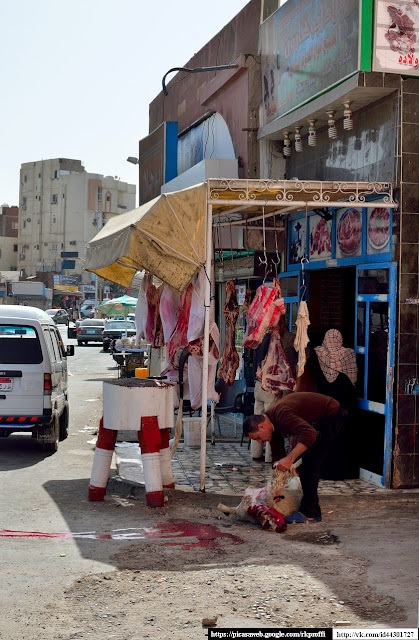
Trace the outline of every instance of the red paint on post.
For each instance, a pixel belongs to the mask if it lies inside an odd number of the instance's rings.
[[[106,487],[103,488],[94,486],[93,485],[89,485],[88,492],[88,500],[91,501],[99,501],[104,500],[106,493]]]
[[[100,419],[98,437],[96,447],[107,450],[114,450],[118,432],[117,430],[108,429],[104,428],[103,423],[103,417]]]
[[[138,433],[138,438],[142,454],[147,453],[154,453],[159,452],[161,444],[161,436],[157,418],[156,416],[141,417],[141,429]]]

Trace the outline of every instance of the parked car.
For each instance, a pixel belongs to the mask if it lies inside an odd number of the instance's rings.
[[[113,349],[115,341],[125,335],[132,337],[136,335],[136,327],[134,321],[116,320],[107,320],[103,332],[103,348],[106,352],[109,348]]]
[[[91,311],[95,312],[95,307],[99,304],[94,300],[87,300],[81,305],[80,312],[80,316],[82,319],[86,318],[90,318]]]
[[[61,336],[50,315],[39,309],[28,306],[0,305],[0,436],[6,437],[15,432],[30,432],[43,446],[45,451],[57,451],[58,442],[68,436],[69,415],[67,372],[67,356],[74,355],[74,345],[65,348]]]
[[[44,312],[50,316],[50,317],[56,324],[61,323],[66,324],[68,327],[69,322],[69,318],[67,310],[60,308],[56,308],[58,309],[49,309]]]
[[[99,319],[84,319],[79,325],[76,330],[77,334],[77,342],[79,346],[86,344],[90,341],[95,342],[102,342],[102,335],[104,328],[105,324],[105,320]]]

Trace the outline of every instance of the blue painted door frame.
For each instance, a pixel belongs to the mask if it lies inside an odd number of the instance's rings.
[[[391,480],[392,445],[393,427],[393,390],[395,342],[396,302],[397,280],[397,263],[383,262],[369,263],[356,265],[356,291],[354,319],[355,325],[355,342],[354,349],[357,354],[364,354],[363,389],[358,398],[358,405],[360,409],[373,413],[383,415],[385,421],[383,449],[383,467],[381,474],[375,473],[363,467],[360,472],[360,477],[376,485],[389,488]],[[387,344],[387,361],[385,402],[379,403],[368,399],[369,345],[371,305],[377,302],[385,303],[388,309]],[[360,272],[375,269],[388,271],[388,293],[363,293],[359,291]],[[289,305],[289,330],[293,331],[293,305],[298,305],[302,296],[308,303],[309,281],[309,273],[305,274],[305,284],[302,283],[302,271],[300,266],[300,271],[289,271],[277,275],[281,282],[285,278],[298,276],[298,290],[297,295],[288,295],[284,292],[284,302]],[[357,322],[359,303],[363,303],[365,307],[365,340],[363,345],[360,344]],[[378,442],[377,446],[381,446]]]
[[[397,263],[369,263],[357,266],[356,281],[355,335],[355,352],[364,355],[363,388],[358,399],[358,406],[365,411],[383,415],[385,421],[383,449],[383,468],[381,474],[374,473],[367,469],[361,468],[360,477],[374,484],[389,488],[391,480],[392,445],[393,427],[393,392],[396,312],[397,268]],[[387,361],[385,403],[368,400],[368,391],[369,385],[368,377],[371,370],[369,366],[369,343],[372,332],[370,325],[372,314],[372,307],[373,303],[385,303],[388,309],[387,344]],[[388,270],[388,293],[367,293],[360,291],[360,271],[381,270]],[[358,324],[358,309],[360,304],[364,305],[363,310],[365,318],[364,329],[364,336],[361,340]]]

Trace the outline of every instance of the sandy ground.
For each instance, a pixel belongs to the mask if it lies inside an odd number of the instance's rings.
[[[156,510],[145,507],[142,494],[137,501],[114,493],[98,506],[102,512],[118,509],[130,514],[130,521],[138,524],[101,534],[105,537],[138,537],[111,557],[116,570],[80,577],[43,610],[30,615],[23,630],[18,611],[14,612],[11,630],[18,624],[19,634],[7,636],[24,640],[116,639],[121,640],[159,639],[192,640],[208,637],[201,620],[218,616],[217,627],[331,627],[336,626],[390,628],[416,625],[417,561],[414,567],[415,523],[419,509],[417,496],[392,497],[368,496],[362,498],[333,496],[323,499],[324,521],[316,525],[293,525],[283,534],[265,532],[249,523],[229,523],[216,511],[217,497],[171,492],[169,506]],[[85,540],[84,544],[101,544],[98,540]]]

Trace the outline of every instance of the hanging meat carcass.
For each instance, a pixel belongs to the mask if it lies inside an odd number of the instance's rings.
[[[157,287],[152,283],[152,277],[148,283],[146,292],[148,308],[147,320],[145,330],[146,338],[151,344],[155,348],[164,346],[164,341],[163,328],[160,313],[160,299],[163,289],[163,285]]]
[[[171,380],[177,377],[177,372],[172,371],[173,367],[169,360],[167,347],[168,341],[175,331],[177,325],[180,308],[180,296],[178,292],[166,284],[164,285],[160,300],[160,315],[162,322],[166,349],[165,352],[166,357],[162,375],[166,375],[169,380]]]
[[[266,357],[259,365],[256,374],[257,379],[261,382],[261,385],[264,390],[276,394],[286,390],[290,391],[294,390],[295,382],[291,369],[288,363],[282,346],[280,333],[278,327],[271,328],[271,337]]]
[[[235,379],[235,374],[240,362],[239,356],[235,344],[235,336],[236,324],[239,313],[239,308],[236,290],[234,281],[226,281],[226,299],[223,308],[223,312],[226,319],[226,333],[224,343],[224,347],[220,367],[218,371],[218,377],[222,378],[227,385],[231,386]]]
[[[275,277],[272,288],[262,284],[257,290],[254,299],[249,307],[248,316],[248,324],[245,336],[243,342],[243,347],[254,349],[262,342],[264,336],[269,329],[276,325],[281,315],[285,314],[285,306],[279,282]]]
[[[167,342],[168,356],[169,362],[176,368],[178,367],[180,354],[185,346],[188,344],[187,335],[192,297],[193,285],[191,282],[180,298],[180,303],[177,324],[175,329]]]
[[[191,355],[188,359],[188,374],[190,401],[193,409],[199,408],[202,403],[202,383],[203,361],[203,344],[205,309],[205,299],[204,294],[206,274],[203,267],[199,273],[197,281],[192,292],[192,298],[187,335],[189,350]],[[219,331],[210,309],[209,330],[210,335],[209,348],[208,383],[207,390],[208,400],[218,401],[219,397],[215,390],[214,383],[217,363],[219,358]]]
[[[146,291],[147,291],[148,284],[151,278],[151,274],[145,273],[138,292],[138,298],[135,313],[136,335],[135,343],[137,348],[139,345],[141,340],[146,338],[145,330],[148,314],[148,307]]]

